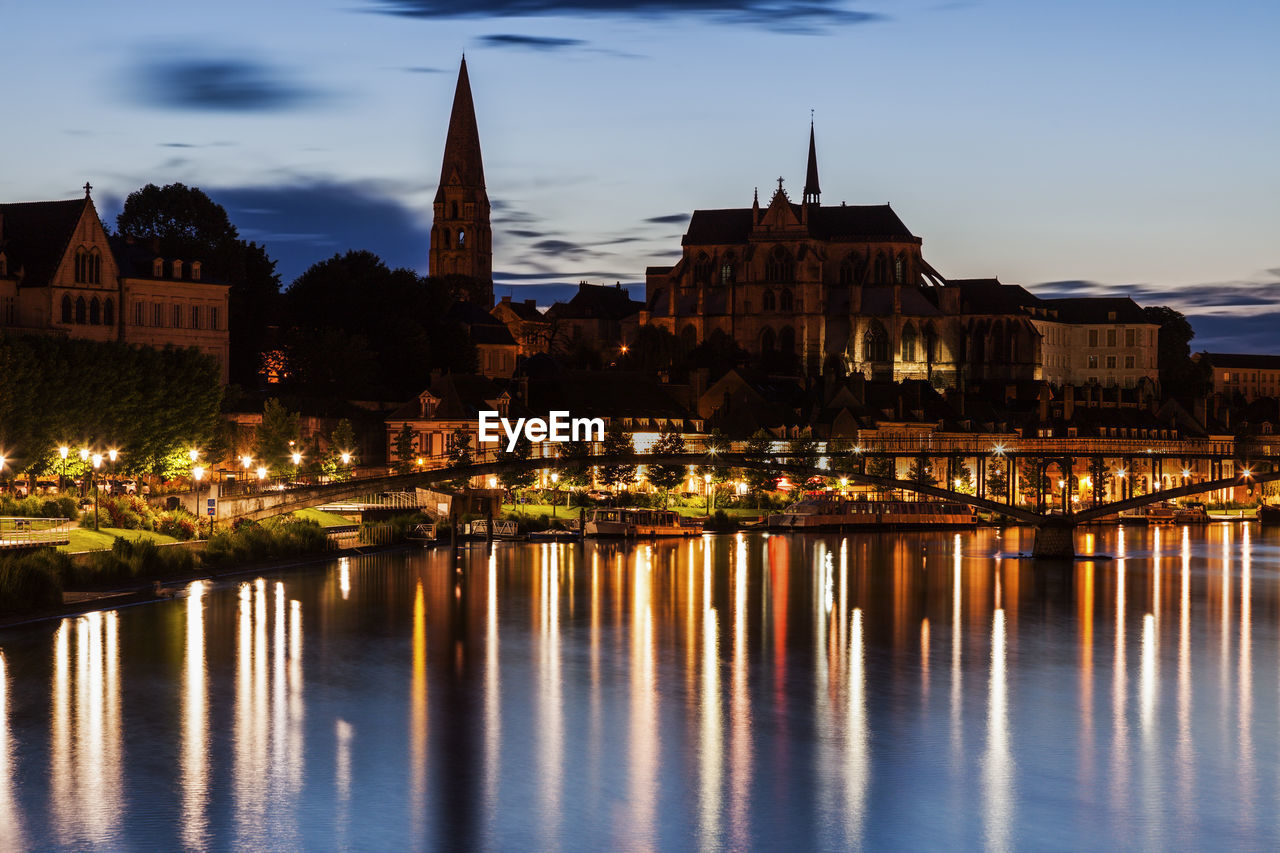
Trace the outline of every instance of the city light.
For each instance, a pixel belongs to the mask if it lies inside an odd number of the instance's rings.
[[[246,470],[250,469],[252,465],[252,457],[248,455],[241,456],[241,461],[243,466]]]
[[[59,454],[62,460],[66,460],[69,454],[69,448],[64,445],[59,447]]]
[[[190,460],[193,464],[197,461],[199,456],[199,452],[197,448],[193,448],[188,451],[188,453]]]
[[[87,462],[89,458],[89,450],[86,448],[81,448],[79,452],[79,457],[82,462]]]
[[[1005,446],[1002,444],[997,444],[993,449],[994,455],[999,456],[1003,456],[1005,452]]]
[[[1117,477],[1122,478],[1126,477],[1126,469],[1120,468],[1117,472]]]
[[[107,454],[109,461],[113,464],[117,461],[118,453],[117,449],[110,449]]]
[[[340,458],[343,465],[349,465],[351,460],[351,455],[348,451],[344,451],[340,454]]]
[[[193,476],[198,484],[203,479],[205,472],[204,467],[200,466],[196,466],[193,470]]]
[[[265,479],[267,475],[267,468],[264,466],[259,466],[256,471],[257,477],[260,481],[261,480]]]
[[[296,466],[300,465],[302,459],[302,455],[296,451],[291,454],[292,463]]]

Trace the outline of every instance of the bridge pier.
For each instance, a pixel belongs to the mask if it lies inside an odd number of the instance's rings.
[[[1074,540],[1074,522],[1058,519],[1053,519],[1036,526],[1032,555],[1038,558],[1070,560],[1075,559]]]

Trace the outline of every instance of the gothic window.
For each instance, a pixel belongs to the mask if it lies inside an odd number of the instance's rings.
[[[778,348],[781,353],[785,355],[794,355],[796,350],[796,342],[794,329],[788,326],[781,329],[778,338]]]
[[[838,281],[840,285],[848,286],[855,283],[856,275],[855,259],[851,256],[842,263],[839,269],[839,274]]]
[[[794,306],[792,293],[788,288],[781,291],[779,300],[780,308],[783,312],[789,312],[793,310]]]
[[[917,335],[913,325],[909,323],[904,327],[902,334],[902,362],[916,362],[916,351]]]
[[[114,309],[114,303],[111,298],[107,298],[104,303],[103,308],[103,324],[110,326],[114,326],[115,322]]]
[[[99,325],[101,322],[101,305],[98,298],[94,297],[91,301],[89,307],[89,323],[93,325]]]
[[[762,299],[762,310],[767,311],[772,311],[776,309],[776,301],[774,292],[767,288],[764,292]]]
[[[697,257],[693,269],[694,284],[702,284],[709,283],[712,274],[713,266],[712,261],[704,252]]]
[[[761,334],[761,350],[762,354],[771,354],[775,348],[775,334],[772,329],[766,327]]]
[[[72,301],[69,295],[63,295],[61,303],[61,318],[63,323],[71,323],[73,319]]]
[[[78,324],[82,324],[86,323],[87,315],[87,307],[85,299],[82,296],[76,299],[75,310],[75,322]]]
[[[883,326],[878,320],[872,319],[864,335],[863,346],[864,360],[868,362],[886,362],[890,360],[889,342],[887,334]]]
[[[730,284],[735,282],[735,272],[732,254],[724,259],[720,271],[720,284]]]
[[[459,209],[456,201],[451,203],[451,219],[459,219]]]
[[[904,283],[904,267],[905,267],[903,255],[899,254],[895,259],[894,268],[894,279],[895,283],[900,284]]]
[[[794,280],[794,262],[789,252],[781,246],[776,246],[770,254],[766,262],[765,280],[775,282],[786,282]]]
[[[76,283],[86,283],[88,275],[88,257],[83,249],[77,249],[75,254],[74,279]]]
[[[466,242],[466,237],[465,230],[461,229],[457,233],[457,244],[459,248],[465,248]]]
[[[885,284],[890,283],[889,274],[889,267],[888,260],[883,252],[878,254],[875,263],[875,280],[877,284]]]

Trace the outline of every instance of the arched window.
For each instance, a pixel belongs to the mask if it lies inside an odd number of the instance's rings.
[[[855,282],[856,270],[854,259],[852,256],[845,259],[839,269],[838,283],[845,286],[851,285]]]
[[[931,323],[925,327],[924,334],[924,353],[925,361],[929,364],[935,364],[938,354],[938,341],[936,331]]]
[[[459,248],[464,248],[466,244],[466,237],[465,230],[459,229],[457,236],[457,244]]]
[[[89,306],[89,323],[93,325],[99,325],[101,322],[101,305],[98,297],[93,297]]]
[[[794,329],[788,326],[781,329],[778,338],[778,350],[784,355],[794,355],[796,350],[796,338]]]
[[[775,295],[771,289],[765,289],[762,299],[762,311],[772,311],[776,309],[776,304]]]
[[[104,303],[103,308],[103,325],[114,326],[115,322],[114,309],[114,303],[111,298],[107,298]]]
[[[86,322],[87,312],[87,306],[84,297],[80,297],[76,299],[75,308],[75,322],[78,324],[83,324]]]
[[[911,323],[907,323],[902,332],[901,342],[902,362],[916,362],[916,357],[917,332]]]
[[[788,282],[794,280],[794,262],[789,252],[781,246],[776,246],[771,252],[766,262],[766,280],[774,282]]]
[[[77,283],[86,283],[88,275],[88,257],[86,252],[82,249],[77,249],[74,262],[74,281]]]
[[[888,337],[883,326],[878,320],[872,319],[864,335],[863,348],[864,360],[870,362],[884,362],[890,360],[889,345]]]
[[[451,203],[451,219],[459,219],[459,208],[456,201]]]
[[[713,269],[713,260],[704,253],[700,253],[695,262],[693,268],[693,278],[695,284],[705,284],[710,282]]]
[[[781,312],[789,312],[794,309],[794,305],[792,293],[789,289],[783,289],[780,294],[779,303]]]
[[[735,282],[735,275],[734,258],[732,254],[728,254],[723,260],[720,270],[720,284],[730,284]]]
[[[762,355],[772,354],[775,349],[775,332],[770,328],[766,327],[761,334],[761,351]]]
[[[894,281],[899,284],[904,283],[905,260],[903,255],[899,254],[895,259],[894,272]]]
[[[73,314],[72,301],[69,295],[63,295],[61,303],[61,318],[63,323],[71,323],[73,320]]]

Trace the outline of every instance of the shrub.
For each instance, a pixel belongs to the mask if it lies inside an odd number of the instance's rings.
[[[60,605],[62,601],[63,578],[69,569],[71,562],[68,556],[50,549],[41,549],[32,553],[0,557],[0,611],[13,612],[26,612]]]
[[[195,538],[201,529],[197,519],[188,512],[182,509],[166,510],[157,515],[154,527],[155,531],[184,541]]]
[[[220,531],[211,536],[203,554],[203,563],[210,566],[235,565],[282,557],[298,556],[327,550],[329,546],[328,538],[322,527],[314,521],[283,517],[263,524],[241,525],[230,531]]]
[[[96,552],[89,558],[88,563],[75,566],[68,577],[75,585],[105,585],[134,579],[180,575],[192,572],[196,565],[194,553],[184,548],[161,546],[149,540],[134,541],[124,538],[117,538],[109,551]]]
[[[704,525],[704,529],[718,532],[733,531],[739,528],[735,519],[728,516],[724,510],[716,510]]]

